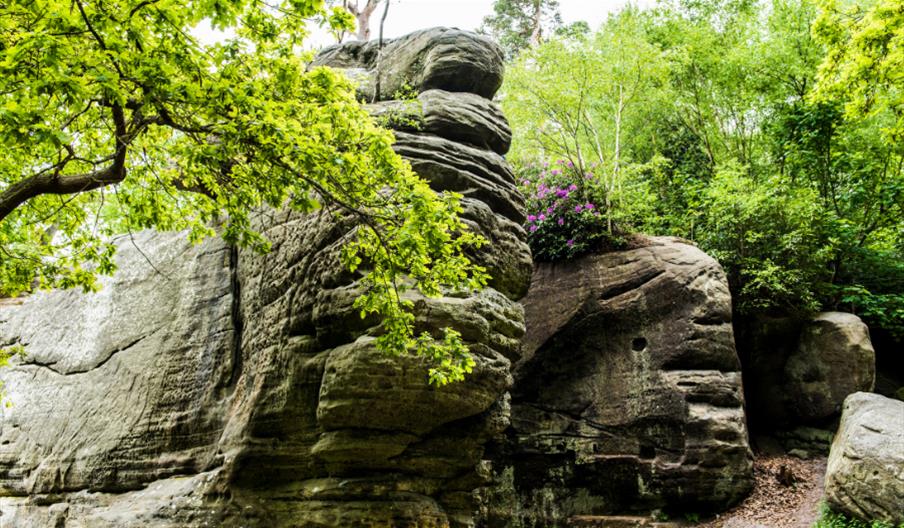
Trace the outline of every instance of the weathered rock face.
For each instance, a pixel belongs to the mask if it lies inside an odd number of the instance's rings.
[[[871,344],[867,326],[856,315],[840,312],[828,312],[819,314],[804,326],[796,351],[788,359],[785,368],[787,383],[786,390],[793,413],[802,420],[813,421],[828,418],[839,413],[843,402],[848,395],[858,391],[872,391],[875,381],[875,353]]]
[[[0,306],[0,343],[26,343],[28,355],[15,366],[0,372],[11,407],[3,408],[0,423],[0,495],[40,494],[83,489],[127,490],[142,488],[148,482],[173,475],[199,472],[216,462],[216,445],[224,423],[235,359],[232,264],[234,254],[216,239],[192,248],[181,234],[138,233],[133,242],[128,237],[119,244],[121,269],[96,295],[86,295],[78,291],[39,293],[20,303]],[[136,248],[140,246],[153,262],[146,262]]]
[[[484,513],[491,526],[558,526],[571,516],[619,513],[665,507],[697,511],[722,508],[743,497],[752,487],[752,460],[745,423],[739,365],[733,342],[730,297],[723,271],[715,261],[695,248],[672,239],[656,238],[647,247],[586,257],[572,263],[538,265],[524,303],[528,330],[523,342],[523,359],[517,364],[512,399],[512,425],[499,448],[501,463],[496,465],[502,482],[486,500]]]
[[[448,28],[432,28],[415,32],[399,38],[383,40],[382,53],[378,41],[350,42],[325,48],[314,61],[315,66],[324,65],[347,70],[350,76],[359,80],[359,94],[368,101],[393,99],[397,93],[411,91],[420,92],[433,89],[474,94],[491,99],[502,84],[503,58],[501,49],[486,37],[474,33]]]
[[[393,94],[406,83],[421,91],[423,125],[399,133],[398,151],[437,189],[463,192],[466,222],[493,242],[473,256],[495,276],[489,289],[471,296],[416,300],[417,325],[425,330],[451,326],[469,343],[478,365],[466,382],[435,390],[426,384],[426,365],[416,358],[387,358],[374,347],[375,320],[362,320],[352,308],[358,277],[343,270],[337,258],[343,239],[354,226],[325,214],[262,213],[256,222],[274,246],[267,256],[228,249],[215,239],[193,248],[181,234],[143,234],[120,245],[119,271],[97,296],[58,291],[34,296],[17,305],[0,305],[0,344],[25,343],[29,354],[20,364],[0,372],[12,407],[3,410],[0,425],[0,526],[117,527],[468,526],[475,507],[471,491],[487,482],[484,444],[508,427],[511,364],[520,357],[519,340],[524,331],[522,308],[515,302],[528,288],[532,264],[520,220],[524,214],[511,171],[501,155],[508,147],[511,132],[490,98],[501,82],[501,51],[480,36],[437,28],[387,43],[379,67],[372,59],[373,45],[353,43],[327,50],[316,62],[367,71],[381,82],[381,94]],[[389,124],[403,129],[402,121],[387,119]]]
[[[827,425],[839,415],[845,396],[858,391],[871,391],[874,387],[876,372],[875,354],[866,325],[856,315],[840,312],[824,312],[806,321],[797,321],[788,318],[766,319],[745,322],[739,344],[742,351],[749,411],[753,425],[763,430],[804,425]]]
[[[826,499],[830,507],[851,516],[869,521],[882,521],[896,526],[904,521],[904,402],[869,393],[858,392],[847,397],[844,403],[840,426],[836,434],[828,461],[825,483]]]

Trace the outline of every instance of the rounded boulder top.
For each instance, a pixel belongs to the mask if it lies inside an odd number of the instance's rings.
[[[379,40],[345,42],[325,48],[314,59],[311,66],[327,66],[350,71],[350,76],[360,81],[359,96],[369,101],[396,99],[397,93],[412,90],[418,93],[432,89],[472,93],[489,99],[493,97],[501,85],[504,71],[502,49],[486,36],[453,28],[436,27],[417,31],[395,39],[384,39],[381,45]]]

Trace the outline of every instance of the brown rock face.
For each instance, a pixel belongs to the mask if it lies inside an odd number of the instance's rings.
[[[718,263],[697,249],[671,239],[656,238],[648,247],[585,257],[572,263],[539,265],[527,297],[523,300],[528,330],[523,343],[523,359],[517,364],[512,392],[512,423],[507,441],[500,448],[504,462],[498,468],[502,483],[487,500],[485,513],[492,526],[507,526],[516,520],[526,526],[555,526],[574,516],[622,513],[663,507],[696,511],[724,508],[744,496],[752,487],[752,467],[744,416],[740,371],[732,336],[730,298],[724,275]]]
[[[786,389],[792,411],[801,420],[814,421],[838,415],[847,396],[859,391],[872,391],[875,383],[875,355],[867,326],[856,315],[840,312],[825,312],[817,315],[804,326],[796,351],[788,360],[785,369],[788,385]]]
[[[37,295],[16,306],[0,306],[0,344],[25,343],[29,356],[0,375],[13,406],[0,412],[0,526],[81,528],[308,527],[442,527],[470,525],[475,507],[471,491],[487,483],[485,444],[508,426],[511,364],[520,357],[519,341],[524,331],[522,307],[515,302],[528,288],[532,262],[519,221],[524,215],[511,170],[499,152],[507,150],[511,134],[492,97],[501,82],[502,53],[480,35],[435,28],[387,43],[382,63],[371,61],[375,45],[355,43],[329,49],[316,62],[357,69],[380,81],[382,93],[390,96],[407,84],[423,94],[423,126],[400,131],[397,149],[435,189],[462,192],[465,221],[493,242],[472,256],[495,276],[488,289],[466,296],[414,300],[419,329],[456,328],[470,346],[478,366],[467,381],[438,389],[428,386],[426,365],[416,358],[387,358],[374,347],[375,320],[362,320],[353,308],[358,276],[346,272],[337,260],[340,246],[355,224],[324,214],[303,215],[266,210],[255,221],[274,246],[266,256],[230,249],[215,239],[193,248],[183,234],[139,234],[140,253],[124,240],[118,256],[119,271],[96,297],[71,291]],[[387,124],[403,128],[403,121],[388,119]]]

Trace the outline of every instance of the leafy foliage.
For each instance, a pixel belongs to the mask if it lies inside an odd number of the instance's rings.
[[[485,17],[480,30],[492,36],[503,48],[508,57],[514,57],[521,51],[544,40],[547,36],[579,36],[589,32],[589,27],[584,21],[567,25],[563,23],[559,10],[559,0],[495,0],[493,4],[493,14]]]
[[[824,309],[847,309],[902,338],[901,292],[904,288],[904,146],[900,136],[902,83],[900,0],[852,3],[840,11],[834,2],[809,0],[674,0],[644,12],[629,7],[614,15],[595,34],[580,38],[559,38],[522,53],[511,66],[503,91],[503,105],[513,123],[515,142],[512,157],[522,174],[532,176],[533,166],[561,157],[583,170],[596,163],[591,187],[609,228],[675,235],[691,240],[720,259],[727,271],[736,306],[741,312],[803,313]],[[536,239],[535,253],[560,255],[558,238]]]
[[[108,0],[88,3],[81,0],[12,0],[0,12],[0,160],[0,295],[8,296],[38,288],[79,286],[87,290],[97,289],[96,276],[114,272],[112,235],[141,229],[188,230],[193,242],[218,233],[231,243],[266,252],[269,242],[254,228],[253,213],[261,207],[288,207],[305,213],[320,208],[354,217],[361,225],[342,256],[346,265],[363,273],[364,292],[357,305],[363,314],[382,315],[386,331],[378,343],[389,353],[416,351],[434,359],[434,382],[458,380],[470,365],[464,345],[450,330],[442,340],[413,335],[413,318],[403,297],[406,287],[434,296],[444,289],[478,288],[486,282],[485,271],[464,257],[464,248],[482,243],[459,219],[459,197],[453,193],[436,194],[392,151],[392,134],[377,126],[355,99],[353,85],[328,68],[308,68],[309,54],[300,53],[307,21],[316,17],[348,30],[349,17],[325,10],[321,0],[289,0],[264,3],[250,0]],[[235,35],[223,42],[206,46],[192,37],[192,29],[203,21]]]
[[[542,261],[566,260],[577,257],[599,248],[602,243],[612,246],[616,245],[606,227],[605,217],[600,214],[599,207],[592,202],[593,191],[589,183],[595,178],[591,172],[580,174],[571,162],[558,160],[553,167],[546,166],[529,174],[522,174],[521,191],[527,198],[528,215],[527,220],[528,240],[535,260]]]
[[[884,129],[891,141],[904,142],[904,55],[904,3],[900,0],[879,0],[872,2],[846,4],[842,7],[837,0],[820,0],[821,15],[813,26],[813,33],[827,46],[827,53],[820,67],[817,88],[813,95],[815,99],[839,99],[844,101],[847,115],[854,118],[891,111],[895,119]]]
[[[827,505],[823,504],[820,509],[820,517],[812,528],[904,528],[904,523],[900,524],[896,527],[890,524],[879,521],[866,522],[856,519],[849,518],[843,514],[832,511]]]

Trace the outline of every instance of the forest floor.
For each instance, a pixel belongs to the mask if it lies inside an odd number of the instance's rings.
[[[826,468],[826,457],[804,460],[787,455],[771,455],[759,454],[755,459],[754,466],[755,486],[753,491],[744,501],[734,508],[721,514],[714,519],[699,524],[697,528],[810,528],[817,521],[823,494],[823,484]]]

